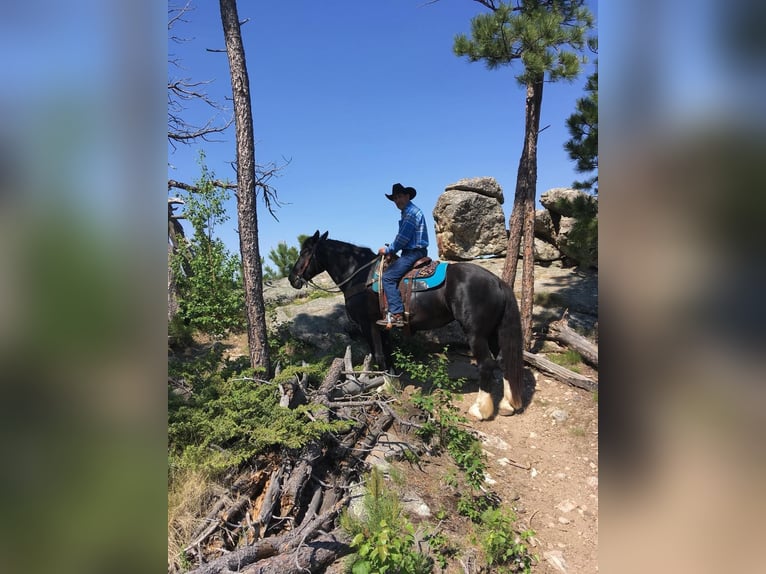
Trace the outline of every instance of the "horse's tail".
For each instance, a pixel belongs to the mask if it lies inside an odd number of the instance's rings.
[[[522,336],[520,314],[516,298],[510,286],[503,282],[503,291],[505,298],[505,307],[503,315],[498,331],[498,340],[501,351],[504,388],[504,399],[501,403],[501,410],[507,410],[510,406],[514,410],[520,410],[522,406],[523,378],[523,340]]]

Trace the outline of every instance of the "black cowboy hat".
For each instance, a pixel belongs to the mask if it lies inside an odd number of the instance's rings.
[[[399,183],[395,183],[392,187],[392,194],[385,194],[386,198],[392,201],[394,196],[401,193],[410,195],[409,196],[411,200],[416,196],[416,192],[415,188],[411,187],[405,187]]]

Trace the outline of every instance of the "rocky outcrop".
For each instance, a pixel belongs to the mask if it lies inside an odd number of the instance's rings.
[[[597,266],[597,244],[588,245],[584,238],[587,234],[582,228],[587,224],[583,217],[584,213],[594,214],[597,219],[598,205],[597,197],[581,190],[566,188],[552,188],[541,195],[540,202],[545,209],[536,212],[535,236],[554,246],[565,257],[572,262],[586,267]],[[578,225],[577,216],[581,218]],[[580,235],[575,239],[574,234]]]
[[[597,209],[597,198],[585,191],[568,188],[552,188],[541,195],[540,200],[541,205],[551,214],[554,219],[562,216],[567,217],[574,217],[576,213],[576,206],[578,201],[584,203]]]
[[[506,256],[508,233],[503,209],[504,195],[499,184],[492,176],[462,179],[446,186],[433,211],[435,223],[435,235],[439,258],[452,261],[481,259]],[[586,229],[587,225],[596,226],[595,220],[589,224],[576,218],[586,213],[591,217],[597,216],[598,198],[584,191],[567,188],[553,188],[542,194],[540,201],[544,209],[536,211],[534,253],[535,261],[542,264],[579,265],[586,267],[597,267],[597,245],[585,239],[596,236]]]
[[[439,198],[433,211],[435,223],[435,234],[439,257],[448,260],[469,260],[485,257],[499,257],[504,255],[507,244],[507,233],[505,225],[505,217],[502,207],[503,197],[502,190],[494,178],[484,177],[461,180],[448,186]]]

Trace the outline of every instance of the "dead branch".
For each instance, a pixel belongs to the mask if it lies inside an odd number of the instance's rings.
[[[523,355],[525,361],[540,370],[548,374],[561,381],[576,387],[591,391],[598,390],[598,383],[589,378],[574,372],[559,365],[539,355],[524,351]]]

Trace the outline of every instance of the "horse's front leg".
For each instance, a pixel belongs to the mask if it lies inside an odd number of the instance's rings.
[[[392,367],[388,363],[385,348],[380,329],[372,322],[368,327],[368,339],[370,342],[370,349],[379,368],[386,369]]]

